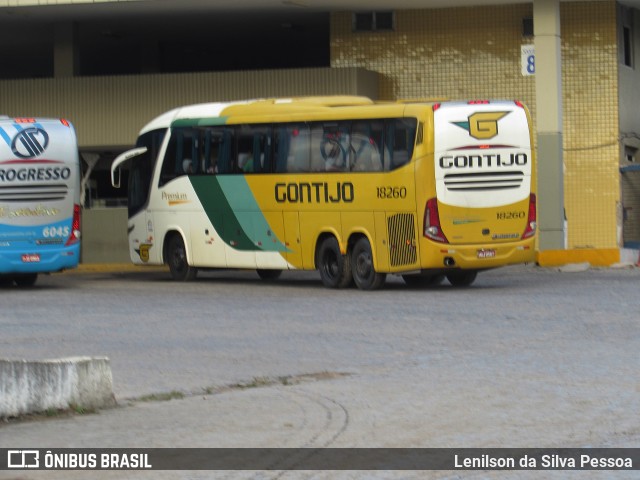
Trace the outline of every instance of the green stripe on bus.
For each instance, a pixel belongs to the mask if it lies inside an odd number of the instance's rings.
[[[284,244],[280,241],[262,213],[244,177],[239,176],[193,176],[189,177],[197,196],[200,200],[206,213],[214,228],[223,240],[227,244],[238,250],[247,251],[264,251],[285,252],[289,251]]]
[[[194,118],[182,119],[174,120],[171,124],[171,128],[178,127],[192,127],[213,126],[226,125],[228,117],[226,116],[222,116],[220,117],[198,118]]]

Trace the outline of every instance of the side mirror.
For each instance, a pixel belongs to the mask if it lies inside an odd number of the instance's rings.
[[[114,170],[113,168],[111,171],[111,182],[113,187],[117,189],[121,187],[121,168],[118,166],[119,167]]]
[[[111,168],[111,183],[114,188],[120,188],[121,178],[121,173],[120,168],[122,163],[134,157],[142,154],[147,152],[147,147],[139,147],[127,151],[119,155],[113,162]]]

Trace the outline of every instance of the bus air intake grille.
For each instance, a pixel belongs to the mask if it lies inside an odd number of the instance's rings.
[[[31,185],[9,186],[0,186],[0,202],[22,202],[35,201],[33,202],[48,201],[63,200],[67,197],[68,191],[67,185],[61,184],[53,184],[49,185]]]
[[[524,173],[520,171],[511,171],[509,172],[484,172],[480,173],[448,174],[444,176],[444,183],[448,191],[486,191],[512,189],[517,189],[522,185],[524,178]]]
[[[414,265],[417,261],[417,254],[415,244],[415,238],[414,215],[406,213],[400,213],[387,217],[390,258],[391,266]]]

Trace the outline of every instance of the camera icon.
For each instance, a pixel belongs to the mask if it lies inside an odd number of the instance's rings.
[[[39,468],[39,458],[40,452],[37,450],[8,450],[7,455],[7,467],[10,469],[20,469]]]

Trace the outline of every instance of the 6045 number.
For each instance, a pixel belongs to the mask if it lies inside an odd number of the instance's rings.
[[[53,227],[45,227],[42,232],[42,236],[45,238],[62,237],[68,237],[70,233],[70,227],[66,226],[62,227],[62,226],[57,227],[51,226]]]

